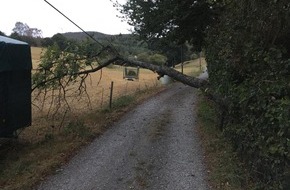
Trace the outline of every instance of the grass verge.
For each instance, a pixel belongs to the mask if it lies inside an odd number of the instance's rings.
[[[248,172],[245,168],[242,162],[241,163],[236,154],[233,150],[230,143],[225,139],[222,132],[218,129],[217,125],[219,122],[218,110],[216,109],[215,104],[202,95],[199,95],[198,111],[197,112],[199,123],[199,133],[201,137],[202,142],[205,153],[206,163],[208,168],[208,172],[209,182],[212,189],[235,190],[239,190],[252,189],[253,183],[250,178]]]
[[[50,132],[46,133],[42,140],[35,142],[30,141],[22,138],[11,140],[0,146],[0,190],[24,190],[32,189],[36,184],[45,179],[45,177],[58,171],[59,167],[67,162],[70,158],[76,154],[78,150],[106,131],[110,127],[112,123],[116,121],[127,112],[140,103],[149,97],[163,90],[163,87],[155,87],[143,91],[139,91],[132,95],[120,97],[113,102],[113,109],[96,110],[81,114],[74,118],[70,118],[69,122],[61,128],[57,128],[52,125]]]

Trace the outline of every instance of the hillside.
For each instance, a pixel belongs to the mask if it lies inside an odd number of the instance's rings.
[[[140,54],[145,52],[148,53],[152,51],[148,48],[147,44],[142,42],[139,38],[132,34],[126,34],[110,35],[98,32],[89,31],[87,33],[94,37],[96,40],[105,46],[110,45],[116,48],[119,52],[121,54],[128,57]],[[69,40],[74,40],[78,42],[84,41],[88,39],[89,37],[83,32],[71,32],[67,33],[63,33],[62,35]]]
[[[125,34],[111,35],[98,32],[94,31],[88,31],[87,33],[92,36],[96,39],[101,41],[106,40],[120,38],[131,38],[134,36],[131,34]],[[70,39],[78,41],[82,41],[87,39],[89,37],[83,32],[69,32],[65,33],[62,33],[62,35],[68,39]]]

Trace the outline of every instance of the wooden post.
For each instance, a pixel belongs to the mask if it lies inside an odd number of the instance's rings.
[[[102,88],[101,97],[101,110],[103,107],[103,102],[104,92],[104,88]]]
[[[109,106],[111,110],[112,107],[112,102],[113,96],[112,98],[113,94],[113,87],[114,83],[112,80],[111,84],[110,93],[110,101]]]
[[[181,72],[183,75],[183,48],[181,44]]]
[[[201,57],[202,52],[200,52],[199,54],[199,58],[200,68],[200,72],[202,70]]]

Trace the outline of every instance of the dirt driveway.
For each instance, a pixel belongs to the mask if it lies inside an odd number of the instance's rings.
[[[176,83],[162,93],[150,99],[131,111],[101,137],[97,139],[90,145],[81,151],[65,166],[59,170],[56,175],[50,177],[36,189],[43,190],[121,190],[132,189],[165,190],[203,190],[208,189],[205,168],[203,164],[201,149],[198,137],[195,131],[196,126],[195,113],[196,91],[192,88],[179,83]]]

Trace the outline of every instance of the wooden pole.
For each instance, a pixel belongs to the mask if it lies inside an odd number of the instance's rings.
[[[113,87],[114,83],[112,80],[111,84],[110,93],[110,101],[109,106],[111,110],[112,107],[112,102],[113,96],[112,98],[113,94]]]
[[[183,48],[181,44],[181,72],[183,75]]]
[[[200,68],[200,72],[202,69],[202,67],[201,64],[202,66],[201,61],[201,56],[202,52],[200,52],[199,54],[199,58]]]
[[[104,92],[104,88],[102,88],[101,97],[101,108],[103,108],[103,102]]]

